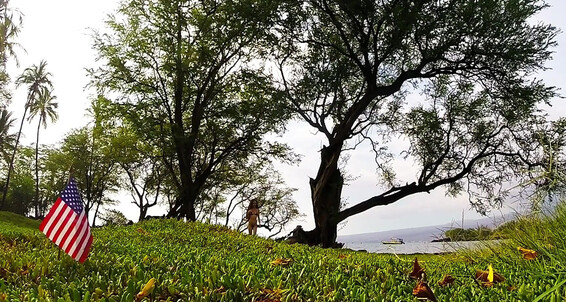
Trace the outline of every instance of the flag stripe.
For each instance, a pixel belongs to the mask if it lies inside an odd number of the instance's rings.
[[[52,216],[53,216],[55,211],[53,209],[59,206],[62,202],[61,198],[58,198],[52,208],[48,213],[44,220],[42,222],[40,226],[40,231],[44,232],[44,230],[46,227],[51,221]]]
[[[64,214],[67,207],[63,201],[59,206],[57,212],[53,214],[52,220],[53,218],[53,223],[49,226],[47,226],[48,231],[44,233],[48,236],[47,237],[51,239],[53,235],[53,232],[56,231],[57,225],[58,222],[62,219],[63,215]]]
[[[79,261],[81,263],[85,261],[88,256],[88,253],[89,255],[92,244],[93,238],[92,234],[91,236],[90,234],[88,243],[84,251],[83,255]]]
[[[79,221],[83,218],[84,214],[84,211],[79,218],[80,219],[76,219],[73,221],[68,233],[65,237],[67,237],[66,238],[60,246],[67,254],[69,250],[69,248],[68,247],[72,240],[75,236],[78,227],[77,225],[78,221]]]
[[[63,247],[63,243],[66,242],[75,225],[76,225],[77,219],[76,217],[73,217],[70,222],[66,223],[58,238],[55,242],[58,246],[64,249]],[[71,214],[72,216],[76,216],[76,215],[73,211]]]
[[[82,241],[85,236],[88,226],[88,224],[84,224],[84,220],[78,222],[80,230],[80,232],[78,236],[76,236],[71,248],[69,252],[69,255],[74,258],[76,257],[77,249],[79,245]]]
[[[72,216],[72,211],[69,207],[65,205],[64,207],[66,207],[64,209],[59,216],[57,224],[52,228],[52,232],[50,236],[48,236],[50,240],[51,240],[56,243],[57,239],[61,232],[63,228],[68,222],[69,220]]]
[[[92,236],[89,231],[87,240],[85,240],[81,248],[79,253],[77,254],[77,258],[75,258],[76,260],[80,262],[84,262],[85,261],[90,249],[90,246],[92,242]]]
[[[50,219],[46,219],[43,221],[47,221],[42,231],[43,232],[48,236],[49,232],[50,234],[50,229],[51,225],[55,220],[56,222],[56,218],[63,207],[64,203],[59,200],[54,206],[49,213],[48,216],[50,216]]]
[[[86,233],[86,229],[85,225],[82,220],[77,222],[78,230],[78,235],[75,235],[75,237],[69,249],[69,256],[75,258],[77,254],[77,249],[80,243],[81,241],[82,243],[83,238]]]
[[[59,230],[57,238],[53,240],[59,247],[61,242],[64,239],[67,232],[72,223],[77,218],[72,216],[76,216],[76,215],[71,209],[70,214],[66,215],[68,216],[65,222],[62,226],[62,229]]]
[[[75,181],[71,178],[69,182],[41,224],[40,229],[45,235],[70,256],[81,263],[86,260],[90,251],[93,240],[90,230],[87,216],[84,210],[78,189]]]

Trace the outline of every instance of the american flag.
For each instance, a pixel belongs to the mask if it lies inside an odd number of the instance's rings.
[[[87,216],[86,216],[75,180],[71,177],[69,182],[43,221],[40,226],[40,230],[52,241],[78,262],[83,263],[86,259],[90,250],[93,238],[91,234]]]

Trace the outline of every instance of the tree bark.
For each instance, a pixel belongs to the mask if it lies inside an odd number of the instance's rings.
[[[193,129],[190,137],[186,137],[183,119],[183,111],[185,72],[182,60],[182,28],[181,21],[182,15],[179,7],[177,11],[176,47],[175,70],[174,107],[174,113],[173,124],[171,128],[173,138],[177,155],[181,184],[180,192],[173,208],[167,216],[179,218],[183,217],[190,221],[196,221],[196,216],[194,204],[197,197],[190,193],[194,191],[194,183],[191,174],[192,172],[190,160],[194,144],[189,143],[195,141],[198,130]],[[196,121],[193,116],[193,124],[201,121]],[[194,108],[198,108],[197,103]]]
[[[323,247],[334,247],[337,235],[338,214],[340,209],[341,193],[344,182],[343,177],[339,170],[337,165],[341,150],[341,144],[330,147],[323,147],[321,154],[321,163],[316,179],[310,179],[311,195],[313,206],[315,222],[316,227],[311,232],[309,238],[314,241],[308,244],[322,244]]]
[[[185,185],[181,190],[180,194],[177,198],[173,207],[169,212],[167,216],[177,218],[184,218],[190,221],[196,221],[196,212],[194,206],[199,193],[190,193],[198,190],[192,189],[193,185]]]
[[[138,221],[141,221],[145,219],[147,214],[148,207],[147,207],[144,205],[143,204],[140,208],[140,213]]]
[[[95,227],[96,218],[97,218],[99,210],[100,203],[98,203],[95,210],[94,217],[93,215],[92,227]]]
[[[37,132],[36,137],[35,159],[35,217],[38,218],[40,214],[39,213],[39,178],[38,174],[39,169],[38,164],[38,147],[40,128],[42,120],[41,116],[40,116],[38,124]]]

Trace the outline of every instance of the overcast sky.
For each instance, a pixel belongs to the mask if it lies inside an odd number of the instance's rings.
[[[42,131],[40,144],[57,144],[70,130],[85,125],[87,119],[85,116],[93,91],[85,90],[88,80],[85,68],[94,66],[96,54],[91,48],[90,29],[103,29],[103,20],[116,9],[118,1],[108,0],[87,1],[65,0],[50,1],[40,0],[12,0],[11,5],[23,14],[23,27],[17,41],[26,51],[18,51],[20,66],[9,65],[9,71],[13,79],[25,68],[38,63],[43,59],[48,62],[47,68],[53,75],[54,93],[59,104],[59,121]],[[348,219],[338,232],[343,235],[440,224],[460,221],[464,213],[465,220],[482,217],[471,209],[465,197],[457,198],[446,197],[441,189],[430,193],[411,196],[391,205],[374,208]],[[292,225],[301,224],[308,230],[314,226],[307,178],[315,176],[319,161],[319,153],[322,143],[309,126],[301,124],[293,127],[281,138],[292,146],[296,152],[303,155],[303,162],[297,166],[282,166],[281,171],[289,186],[297,188],[295,198],[306,217]],[[349,174],[356,179],[343,189],[343,196],[351,205],[382,192],[380,187],[376,186],[375,167],[370,149],[363,146],[352,153],[348,164]],[[564,76],[566,72],[566,37],[562,32],[557,39],[560,45],[555,49],[554,60],[548,64],[549,70],[539,75],[549,84],[563,89],[565,85]],[[563,15],[566,10],[566,0],[549,0],[551,7],[538,17],[543,21],[566,30],[566,21]],[[25,87],[15,91],[10,109],[14,111],[14,116],[20,119],[25,99]],[[29,145],[34,143],[37,120],[32,125],[25,123],[22,144]],[[138,217],[137,210],[124,195],[120,208],[132,221]],[[553,118],[566,115],[566,107],[558,98],[550,111]],[[412,174],[412,163],[399,163],[398,174]],[[508,212],[517,209],[518,204],[510,204],[501,211]],[[149,210],[151,215],[162,215],[164,209]]]

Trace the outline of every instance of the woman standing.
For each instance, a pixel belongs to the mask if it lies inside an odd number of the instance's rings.
[[[257,199],[253,199],[250,203],[247,210],[246,217],[248,220],[248,230],[250,235],[256,235],[259,222],[259,208],[258,204]]]

